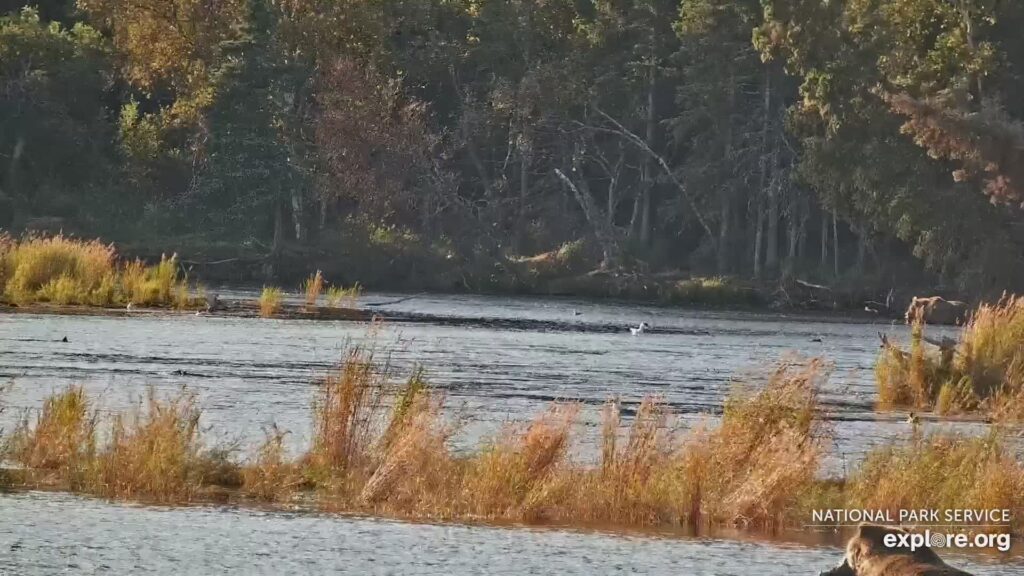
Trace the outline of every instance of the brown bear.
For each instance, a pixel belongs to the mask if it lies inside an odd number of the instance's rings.
[[[846,557],[841,565],[829,571],[821,572],[819,576],[971,576],[970,574],[952,567],[943,562],[933,550],[923,544],[913,548],[904,541],[895,540],[895,546],[887,546],[885,540],[886,535],[905,535],[910,533],[901,528],[866,524],[860,524],[857,532],[849,541],[847,545]]]
[[[970,309],[965,302],[945,299],[938,296],[931,297],[914,297],[906,312],[906,323],[911,324],[919,320],[925,323],[951,325],[964,323],[968,315]]]

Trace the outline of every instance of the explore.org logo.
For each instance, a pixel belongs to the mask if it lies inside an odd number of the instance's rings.
[[[925,547],[938,548],[986,548],[1008,553],[1011,549],[1012,513],[1007,509],[914,509],[902,510],[880,509],[828,509],[812,511],[812,522],[806,527],[832,528],[844,526],[854,527],[862,523],[895,526],[907,526],[924,532],[886,533],[882,543],[885,547],[915,550]]]
[[[883,544],[889,548],[901,548],[908,549],[912,552],[926,546],[933,548],[993,548],[1001,552],[1008,552],[1011,547],[1011,538],[1010,533],[980,533],[972,534],[962,533],[948,534],[936,532],[927,529],[922,533],[912,533],[906,532],[897,534],[893,533],[886,534],[883,538]]]

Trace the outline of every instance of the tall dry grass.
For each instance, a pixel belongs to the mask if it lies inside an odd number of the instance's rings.
[[[177,256],[163,257],[158,264],[147,266],[140,261],[119,264],[113,246],[94,240],[82,240],[58,235],[50,237],[28,237],[18,240],[5,236],[0,240],[0,300],[22,305],[43,302],[61,305],[113,306],[131,303],[136,306],[174,306],[187,309],[196,305],[196,299],[192,296],[187,278],[180,276]]]
[[[26,417],[6,442],[6,450],[9,457],[31,473],[33,481],[45,484],[62,484],[75,488],[82,485],[89,471],[90,464],[95,455],[95,415],[90,408],[90,403],[82,387],[71,386],[47,398],[33,423]]]
[[[266,434],[266,438],[259,446],[252,462],[242,468],[240,473],[243,492],[249,497],[268,502],[285,502],[305,483],[301,468],[289,458],[284,445],[285,433],[274,425]]]
[[[270,318],[279,312],[281,308],[283,299],[283,293],[280,288],[264,286],[258,301],[260,316],[264,318]]]
[[[180,275],[177,255],[173,254],[169,257],[162,255],[159,263],[148,267],[141,261],[128,262],[121,269],[121,286],[124,299],[136,306],[173,305],[179,308],[186,308],[194,304],[195,299],[190,292],[187,278]]]
[[[108,304],[102,301],[105,294],[104,286],[115,272],[115,252],[112,246],[97,241],[82,241],[58,235],[51,237],[28,237],[21,240],[5,239],[1,262],[4,298],[18,304],[26,304],[42,300],[63,304]]]
[[[348,307],[350,308],[355,306],[362,291],[362,287],[358,282],[350,287],[336,286],[327,287],[327,304],[331,307]]]
[[[999,433],[995,432],[981,438],[967,438],[952,436],[917,437],[905,445],[879,448],[870,453],[851,477],[846,488],[845,506],[851,508],[891,511],[894,518],[899,510],[1007,509],[1018,511],[1024,510],[1024,469]],[[1024,531],[1024,520],[1018,512],[1013,520],[1015,532]]]
[[[321,271],[317,270],[315,274],[311,274],[302,284],[302,290],[305,296],[305,304],[307,308],[312,308],[316,306],[324,287],[324,278]]]
[[[876,366],[876,374],[880,404],[884,407],[910,407],[922,409],[934,409],[943,414],[982,412],[999,421],[1024,421],[1024,298],[1009,296],[994,304],[984,304],[974,311],[969,322],[963,327],[954,346],[943,349],[930,349],[924,338],[925,325],[913,325],[909,352],[895,345],[884,346]]]
[[[632,526],[725,525],[766,529],[807,523],[810,509],[846,507],[871,508],[1021,508],[1024,504],[1024,469],[997,435],[981,439],[935,437],[874,449],[846,480],[821,480],[821,460],[831,432],[819,416],[818,387],[829,372],[820,361],[785,361],[765,375],[737,384],[726,399],[723,414],[689,430],[679,429],[667,405],[655,396],[642,400],[627,427],[620,402],[611,400],[602,409],[598,461],[577,460],[580,404],[554,403],[528,423],[509,426],[474,451],[454,451],[450,443],[459,426],[445,417],[444,397],[428,386],[419,371],[401,380],[369,351],[354,349],[316,391],[312,406],[313,436],[300,454],[288,454],[283,432],[273,427],[248,461],[237,463],[228,449],[208,446],[201,437],[200,412],[194,396],[186,392],[165,399],[151,393],[134,412],[114,417],[103,442],[97,442],[89,401],[80,388],[68,388],[49,399],[37,419],[18,430],[7,443],[18,462],[34,473],[28,480],[111,497],[174,503],[203,499],[213,485],[243,498],[278,504],[299,498],[328,510],[412,518],[471,519],[576,525]]]
[[[151,388],[145,401],[128,415],[117,415],[112,421],[107,445],[96,453],[89,480],[89,491],[108,497],[135,498],[172,503],[189,501],[203,485],[213,483],[237,483],[237,473],[226,459],[227,450],[206,450],[200,436],[199,421],[201,412],[192,393],[184,391],[170,398],[160,398]]]
[[[374,361],[372,354],[357,348],[350,351],[338,371],[328,375],[321,385],[312,407],[314,432],[312,445],[305,459],[309,477],[316,485],[345,489],[350,481],[359,480],[358,475],[366,475],[371,456],[377,425],[388,388],[388,371]]]

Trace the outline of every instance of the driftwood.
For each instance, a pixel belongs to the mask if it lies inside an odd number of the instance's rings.
[[[796,283],[807,288],[819,290],[830,291],[831,293],[831,288],[827,286],[815,284],[806,281],[801,279],[795,279],[795,283]]]
[[[365,307],[377,307],[391,305],[407,301],[426,294],[422,292],[417,294],[412,295],[383,302],[371,303],[366,303],[362,305]]]

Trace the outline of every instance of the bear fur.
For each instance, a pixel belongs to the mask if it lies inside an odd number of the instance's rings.
[[[970,310],[968,305],[963,301],[947,300],[938,296],[930,297],[914,297],[907,310],[905,316],[907,324],[911,324],[919,320],[929,324],[955,325],[964,323]]]
[[[829,571],[823,572],[818,576],[971,576],[970,574],[952,567],[943,562],[935,552],[926,546],[911,551],[909,546],[898,545],[891,548],[886,546],[883,539],[888,534],[902,534],[908,532],[902,528],[865,524],[861,524],[856,534],[848,541],[845,559],[841,565]]]

